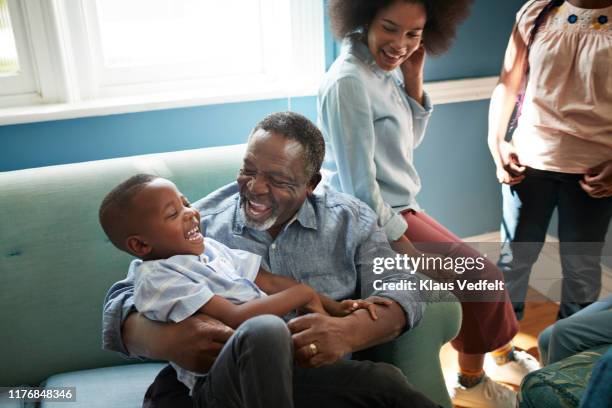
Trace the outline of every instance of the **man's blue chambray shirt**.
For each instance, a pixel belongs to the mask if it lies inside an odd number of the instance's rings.
[[[273,273],[294,278],[298,281],[310,285],[317,291],[337,300],[375,295],[387,297],[397,302],[406,314],[406,330],[415,327],[421,319],[424,306],[417,291],[374,291],[372,282],[378,278],[386,282],[417,281],[419,275],[411,275],[406,271],[389,270],[380,275],[375,275],[372,271],[373,259],[379,257],[395,258],[396,254],[390,247],[386,235],[377,223],[377,216],[367,205],[348,195],[323,187],[307,198],[295,217],[291,220],[274,240],[267,231],[259,231],[246,227],[239,208],[238,183],[231,183],[193,204],[201,213],[202,228],[206,235],[232,248],[245,250],[261,256],[263,268]],[[129,276],[111,287],[104,301],[103,324],[103,348],[121,352],[127,355],[127,351],[121,340],[121,324],[130,312],[134,311],[133,300],[133,279]]]

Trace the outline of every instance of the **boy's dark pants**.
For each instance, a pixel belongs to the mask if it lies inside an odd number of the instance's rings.
[[[283,320],[274,316],[267,315],[253,318],[241,325],[225,346],[208,374],[198,380],[193,391],[193,401],[188,395],[187,388],[176,379],[176,372],[169,366],[160,372],[146,393],[143,408],[226,407],[246,408],[259,407],[315,407],[319,408],[334,407],[361,407],[365,408],[386,407],[436,407],[436,405],[411,387],[400,370],[388,364],[347,360],[341,360],[334,364],[316,369],[301,368],[294,366],[291,336]]]

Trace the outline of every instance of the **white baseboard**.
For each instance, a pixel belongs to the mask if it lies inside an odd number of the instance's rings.
[[[498,76],[476,78],[451,80],[433,82],[426,82],[424,86],[434,105],[490,99],[493,91],[499,80]]]
[[[552,280],[546,277],[546,271],[555,268],[560,272],[560,258],[556,246],[547,246],[545,245],[536,264],[534,266],[530,280],[530,286],[543,294],[550,294],[551,298],[559,299],[560,295],[560,287],[558,280]],[[612,294],[612,268],[602,264],[602,289],[600,295],[600,300]],[[500,231],[496,231],[488,233],[464,238],[466,242],[496,243],[500,241]],[[546,242],[556,243],[559,240],[553,236],[547,235]],[[489,254],[489,259],[497,259],[495,257],[499,256],[499,251],[495,254]]]

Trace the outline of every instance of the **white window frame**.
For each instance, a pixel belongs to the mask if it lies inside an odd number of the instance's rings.
[[[19,65],[19,72],[11,75],[0,76],[0,88],[3,92],[0,96],[0,107],[13,102],[17,98],[20,103],[35,103],[40,100],[39,89],[37,82],[32,59],[28,32],[25,21],[23,9],[20,3],[16,0],[7,0],[14,40],[17,47],[17,53]]]
[[[264,24],[279,26],[285,19],[278,19],[278,11],[288,7],[291,15],[291,38],[284,39],[294,52],[292,58],[268,58],[269,62],[263,74],[241,78],[172,78],[147,82],[127,82],[113,77],[118,71],[102,69],[100,63],[101,47],[91,46],[97,36],[95,0],[8,0],[16,39],[19,35],[19,48],[28,50],[31,55],[19,56],[21,69],[29,62],[34,80],[24,92],[0,97],[0,124],[28,122],[189,106],[314,95],[325,69],[323,0],[260,0],[266,3],[263,14]],[[264,49],[264,56],[275,55],[274,49]],[[150,71],[151,78],[155,79],[155,71]],[[264,44],[273,43],[264,39]],[[279,38],[273,34],[276,43]]]

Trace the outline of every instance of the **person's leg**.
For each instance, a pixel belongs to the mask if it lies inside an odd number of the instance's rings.
[[[518,324],[512,312],[511,304],[504,300],[506,295],[502,292],[498,296],[492,294],[487,301],[462,301],[463,320],[461,330],[457,338],[453,341],[453,345],[459,352],[473,355],[462,360],[468,365],[466,371],[472,371],[483,368],[481,364],[477,364],[480,357],[476,356],[507,345],[518,331]],[[409,226],[406,235],[418,249],[422,248],[422,244],[427,244],[427,249],[437,248],[441,256],[455,258],[482,258],[481,254],[463,242],[455,235],[447,230],[431,217],[421,212],[406,212],[404,216]],[[504,280],[501,271],[492,263],[485,259],[483,271],[470,271],[469,279]],[[499,298],[503,301],[490,301]]]
[[[596,302],[567,318],[557,321],[552,327],[549,344],[548,365],[580,352],[599,345],[612,343],[612,296],[604,301]]]
[[[551,216],[557,203],[557,181],[550,177],[550,173],[527,168],[525,180],[514,186],[502,185],[503,210],[501,232],[502,247],[498,265],[504,274],[507,290],[514,307],[517,318],[522,320],[524,309],[524,301],[526,297],[531,269],[538,257],[543,245]]]
[[[193,408],[193,401],[189,394],[189,389],[177,379],[177,374],[173,367],[168,365],[159,372],[154,381],[149,387],[146,392],[143,403],[143,408]]]
[[[538,348],[540,357],[540,361],[543,366],[548,365],[549,358],[549,354],[550,342],[553,329],[554,325],[550,325],[539,334],[538,339]]]
[[[513,406],[513,392],[493,383],[485,377],[483,366],[485,353],[508,345],[518,330],[518,325],[511,306],[504,292],[489,300],[500,298],[506,301],[461,301],[463,316],[459,335],[451,343],[459,353],[458,360],[460,369],[459,382],[454,391],[454,401],[465,406],[497,405],[502,406]],[[405,212],[404,216],[408,224],[407,237],[418,248],[427,252],[437,253],[445,257],[481,259],[482,255],[466,244],[428,215],[421,212]],[[503,280],[502,272],[493,264],[485,259],[485,269],[477,275],[492,281]],[[472,275],[470,279],[478,277]]]
[[[278,317],[270,315],[262,315],[248,320],[239,327],[223,348],[219,356],[206,376],[199,379],[193,391],[193,396],[197,407],[251,408],[284,407],[293,408],[293,352],[291,335],[284,321]]]
[[[612,347],[608,349],[608,350],[596,364],[592,372],[590,379],[579,406],[581,408],[599,408],[609,406],[612,393]]]
[[[580,175],[563,175],[559,195],[559,234],[562,269],[563,275],[561,301],[558,318],[562,319],[569,316],[598,299],[601,288],[601,256],[612,213],[612,197],[604,198],[593,198],[584,192],[578,182]]]
[[[341,360],[335,364],[313,369],[293,367],[293,394],[295,407],[341,408],[412,407],[436,407],[437,405],[411,386],[398,368],[388,364],[345,360]],[[284,345],[291,344],[290,337],[285,338],[284,333],[287,329],[279,318],[270,324],[257,324],[248,332],[256,332],[258,339],[247,339],[241,347],[234,343],[234,337],[229,341],[212,369],[214,378],[203,377],[194,388],[194,399],[200,399],[199,406],[212,408],[217,406],[218,402],[213,395],[221,394],[222,398],[231,398],[230,402],[224,400],[222,406],[243,406],[233,396],[241,392],[240,380],[243,375],[267,383],[258,385],[262,389],[257,393],[266,394],[270,393],[261,390],[271,390],[274,395],[291,383],[291,373],[287,374],[270,365],[270,357],[286,352]],[[188,389],[176,379],[176,373],[171,366],[167,366],[157,377],[154,383],[148,390],[143,408],[190,408],[194,406],[194,402],[188,394]],[[258,370],[254,374],[250,369],[242,373],[236,373],[246,364]],[[258,341],[266,343],[265,350],[256,353]],[[239,358],[253,353],[261,361]],[[273,406],[291,407],[283,402],[266,402]],[[282,378],[280,383],[276,377],[280,371]],[[239,330],[247,329],[242,325]]]
[[[294,392],[296,408],[366,408],[437,407],[437,405],[411,386],[401,371],[397,368],[389,364],[366,361],[341,360],[333,364],[317,368],[304,368],[296,367],[294,371]]]
[[[612,296],[610,296],[604,300],[595,302],[569,317],[549,326],[540,333],[538,337],[538,348],[542,365],[547,365],[551,363],[549,356],[549,352],[554,328],[559,323],[567,321],[574,321],[574,319],[581,319],[582,316],[606,310],[612,309]],[[568,342],[567,335],[562,334],[563,340],[555,340],[556,343],[561,342],[565,344],[570,344],[567,349],[577,350],[580,346],[571,340]],[[608,336],[612,338],[612,325],[606,324],[604,328],[599,331],[604,331],[608,330]],[[606,336],[606,334],[601,333],[601,335]],[[557,333],[560,331],[557,327]]]

